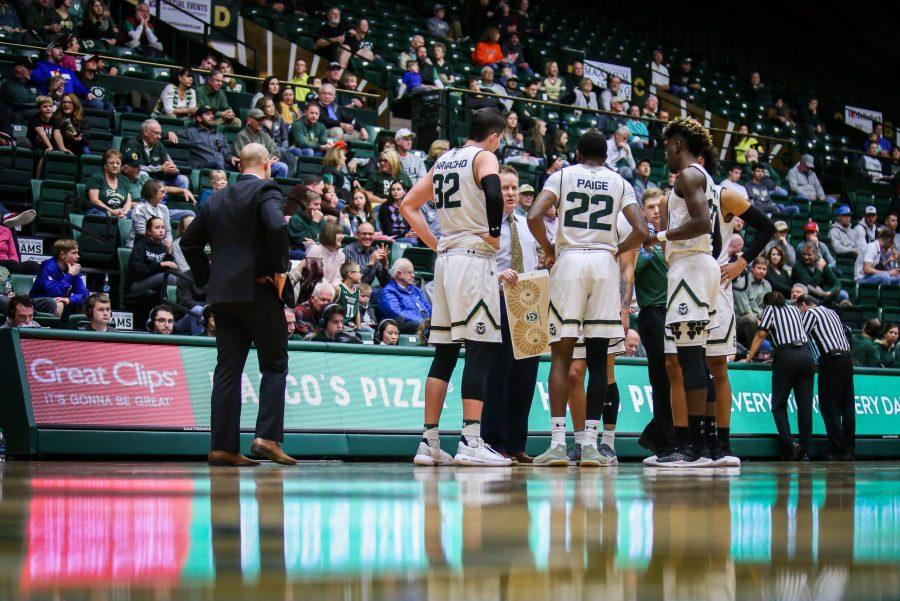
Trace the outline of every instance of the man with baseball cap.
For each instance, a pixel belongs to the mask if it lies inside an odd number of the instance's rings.
[[[400,128],[395,135],[396,152],[398,153],[404,172],[409,178],[413,186],[426,175],[428,171],[421,156],[411,151],[416,134],[407,128]]]
[[[257,143],[265,147],[269,155],[268,161],[272,163],[271,174],[273,178],[288,177],[289,171],[287,164],[280,160],[280,149],[269,134],[262,129],[263,111],[257,108],[253,108],[248,112],[246,125],[235,137],[233,148],[234,155],[239,156],[245,145],[252,143]]]
[[[803,154],[797,164],[788,171],[787,178],[791,193],[795,195],[801,196],[811,201],[823,201],[827,202],[831,205],[835,203],[836,199],[832,196],[826,196],[821,184],[815,172],[815,166],[813,156],[808,154]]]
[[[57,41],[48,45],[46,52],[46,58],[38,63],[31,73],[31,81],[40,86],[42,92],[47,92],[46,85],[50,78],[58,76],[64,80],[64,93],[73,93],[83,100],[93,100],[94,96],[78,79],[76,73],[70,69],[61,65],[60,62],[65,52],[63,47]]]
[[[239,162],[238,158],[232,155],[228,142],[222,133],[218,132],[216,124],[216,112],[212,107],[205,105],[199,107],[194,115],[194,124],[179,133],[172,132],[168,134],[169,141],[173,143],[186,142],[190,144],[189,162],[193,169],[214,169],[223,170],[237,166]]]
[[[36,99],[40,92],[37,86],[30,81],[34,65],[29,57],[17,57],[14,61],[13,78],[4,80],[0,86],[0,97],[15,111],[35,108]]]
[[[81,78],[81,83],[96,97],[92,100],[83,102],[85,107],[100,110],[114,111],[115,107],[112,102],[113,95],[99,80],[98,75],[103,74],[103,60],[98,54],[92,53],[84,57],[82,65]]]
[[[864,217],[859,220],[853,228],[853,232],[857,251],[857,259],[855,269],[855,278],[858,282],[863,276],[863,257],[866,247],[876,240],[877,228],[877,210],[875,206],[870,205],[865,208]]]
[[[519,188],[519,196],[518,205],[515,210],[516,214],[527,218],[527,214],[533,202],[535,195],[535,190],[531,185],[526,183],[521,185]]]
[[[802,254],[805,244],[810,242],[816,245],[818,256],[823,259],[828,267],[834,269],[837,264],[827,245],[819,239],[819,229],[818,224],[810,219],[804,227],[804,240],[797,243],[795,247],[798,255]]]
[[[344,69],[340,63],[336,62],[333,62],[328,65],[324,82],[330,83],[336,87],[339,87],[340,80]]]
[[[858,254],[858,250],[854,232],[851,226],[852,212],[849,206],[845,205],[841,205],[835,211],[835,220],[829,230],[829,236],[832,248],[837,256],[846,256],[856,258]]]
[[[775,233],[773,239],[768,242],[764,249],[762,255],[767,256],[769,250],[773,247],[777,247],[781,251],[784,258],[784,262],[785,266],[792,267],[796,261],[796,254],[795,250],[787,240],[790,228],[785,221],[779,220],[774,223]]]

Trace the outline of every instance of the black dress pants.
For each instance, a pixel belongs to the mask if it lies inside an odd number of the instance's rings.
[[[482,438],[496,450],[512,455],[524,452],[528,433],[528,419],[535,389],[540,358],[536,357],[519,360],[514,359],[513,348],[506,313],[505,300],[501,294],[501,320],[502,346],[497,349],[487,385],[487,393],[483,407],[481,428]]]
[[[215,303],[212,310],[216,325],[217,364],[214,373],[211,403],[211,450],[239,452],[242,374],[252,342],[256,346],[261,377],[258,414],[255,433],[256,437],[279,442],[283,441],[286,378],[288,370],[287,341],[287,327],[282,304],[273,287],[255,283],[255,301],[246,303]]]
[[[855,442],[855,403],[852,361],[849,350],[839,355],[824,355],[819,358],[819,372],[818,389],[820,410],[833,453],[854,452]]]
[[[637,317],[640,339],[647,355],[648,367],[648,375],[652,389],[653,416],[645,428],[642,436],[657,448],[663,448],[670,443],[673,425],[670,398],[670,385],[665,365],[664,342],[666,308],[663,306],[642,307]]]
[[[812,397],[814,373],[814,366],[810,350],[806,346],[800,347],[785,346],[776,349],[774,353],[772,376],[772,414],[785,451],[789,451],[793,443],[787,411],[788,400],[791,390],[793,390],[797,407],[799,442],[805,454],[809,452],[812,426]]]

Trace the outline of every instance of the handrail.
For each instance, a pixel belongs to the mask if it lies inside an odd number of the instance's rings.
[[[655,123],[666,124],[666,121],[655,118],[641,116],[637,117],[605,110],[586,107],[580,107],[549,101],[528,98],[523,96],[517,97],[482,91],[474,92],[467,89],[451,87],[444,87],[444,91],[487,96],[515,101],[521,101],[549,106],[569,111],[574,110],[596,114],[602,114],[620,118],[633,119]],[[794,144],[793,140],[764,135],[751,132],[748,134],[760,140],[782,144]],[[708,131],[741,136],[736,130],[729,130],[707,126]]]
[[[129,56],[117,57],[94,52],[66,52],[69,54],[85,56],[96,55],[103,59],[117,62],[130,63],[160,68],[175,69],[181,68],[183,66],[136,59]],[[31,49],[44,52],[47,48],[40,46],[11,42],[0,40],[0,46],[7,46]],[[336,88],[336,92],[376,99],[381,97],[377,94],[367,93],[354,90]],[[226,77],[258,82],[265,81],[263,77],[230,73]],[[286,82],[292,87],[300,87],[317,91],[319,87],[306,84]],[[193,67],[189,67],[195,72],[207,74],[211,71]]]

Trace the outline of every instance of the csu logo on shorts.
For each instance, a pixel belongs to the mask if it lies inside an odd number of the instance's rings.
[[[549,328],[550,334],[555,336],[557,333],[557,328],[555,324],[550,324]]]
[[[688,305],[683,302],[678,305],[677,312],[678,310],[679,315],[687,315],[687,314],[689,310]]]
[[[483,335],[486,333],[486,324],[483,322],[478,322],[475,327],[476,334]]]
[[[538,321],[539,317],[537,313],[533,311],[526,313],[525,320],[529,323],[534,323]]]

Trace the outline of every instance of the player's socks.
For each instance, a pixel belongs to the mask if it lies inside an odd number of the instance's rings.
[[[583,445],[584,443],[584,431],[582,430],[580,431],[576,431],[574,434],[574,439],[576,444],[579,445]]]
[[[475,440],[480,438],[480,420],[464,420],[460,441],[468,445],[472,444]]]
[[[601,437],[601,444],[604,444],[608,446],[612,449],[614,449],[615,437],[615,430],[603,430]]]
[[[704,442],[703,438],[704,416],[700,415],[688,415],[689,427],[688,426],[689,433],[689,442],[692,444],[699,444]]]
[[[439,446],[439,435],[438,424],[424,424],[423,433],[423,440],[431,446]]]
[[[730,427],[717,427],[717,437],[719,441],[722,446],[730,448]]]
[[[566,446],[566,418],[564,417],[551,417],[551,446],[560,445]]]
[[[600,421],[588,419],[585,422],[585,428],[582,443],[583,446],[588,445],[596,447],[598,435],[600,428]]]

